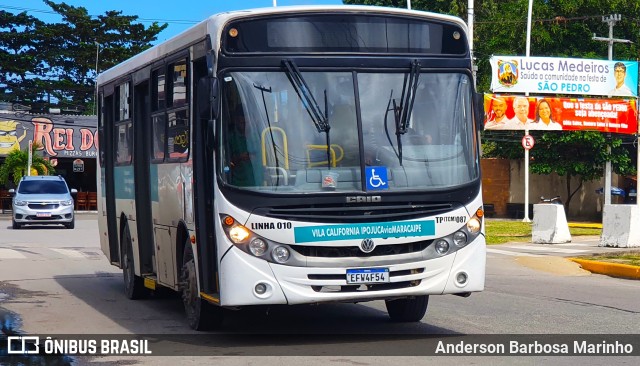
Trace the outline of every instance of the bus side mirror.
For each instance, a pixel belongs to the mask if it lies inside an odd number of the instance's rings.
[[[476,125],[478,131],[484,131],[484,96],[482,93],[474,92],[473,95],[473,102],[474,118]]]

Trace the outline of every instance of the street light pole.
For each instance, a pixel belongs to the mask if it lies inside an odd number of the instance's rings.
[[[617,22],[621,20],[621,14],[610,14],[612,15],[602,17],[602,22],[609,24],[609,37],[607,38],[594,36],[591,39],[599,41],[604,41],[608,43],[608,59],[609,61],[613,60],[613,47],[614,43],[633,43],[629,40],[613,38],[613,28]],[[604,198],[604,205],[608,205],[611,204],[611,178],[612,170],[611,161],[607,160],[605,164],[605,173]],[[607,147],[607,154],[611,154],[611,148],[609,144]],[[610,134],[608,134],[608,138],[610,139]]]
[[[529,213],[529,157],[529,149],[525,149],[524,156],[525,164],[525,186],[524,209],[524,215],[523,222],[530,222]],[[530,57],[531,30],[533,0],[529,0],[528,6],[527,23],[527,29],[526,52],[526,57]],[[526,127],[524,132],[525,136],[529,134],[528,126],[525,124]],[[525,93],[525,95],[529,96],[529,93]]]
[[[473,65],[474,61],[474,46],[473,42],[474,26],[474,0],[468,0],[468,30],[469,46],[472,63],[473,70],[474,82],[475,83],[476,74],[475,70],[475,66]]]
[[[98,85],[97,81],[98,73],[99,50],[100,44],[96,41],[93,42],[96,44],[96,50],[95,71],[96,76],[95,83],[95,91],[94,110],[96,115],[97,115],[98,97]]]

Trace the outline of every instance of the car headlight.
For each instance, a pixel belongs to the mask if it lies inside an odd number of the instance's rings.
[[[70,200],[62,201],[59,203],[63,206],[69,206],[73,205],[74,202],[73,199],[68,199]]]
[[[24,206],[28,204],[28,202],[20,200],[15,199],[13,204],[16,206]]]

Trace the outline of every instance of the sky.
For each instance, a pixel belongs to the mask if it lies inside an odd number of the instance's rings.
[[[164,41],[174,36],[182,31],[216,13],[233,10],[267,7],[273,6],[274,0],[143,0],[52,0],[57,3],[64,3],[76,7],[83,7],[87,9],[88,14],[96,16],[112,10],[122,11],[123,15],[137,15],[139,22],[149,26],[154,20],[160,23],[168,23],[168,27],[158,35],[158,39],[155,43]],[[46,22],[60,22],[61,18],[56,14],[41,0],[0,0],[0,10],[17,13],[26,11],[29,15],[36,17]],[[342,0],[275,0],[278,6],[303,5],[333,5],[342,4]]]

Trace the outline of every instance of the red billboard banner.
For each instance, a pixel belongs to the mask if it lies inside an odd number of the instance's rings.
[[[492,130],[562,130],[566,131],[579,130],[592,130],[604,132],[627,134],[635,134],[638,128],[637,117],[637,104],[635,99],[608,99],[549,97],[532,97],[489,94],[485,94],[484,98],[485,120],[485,129]]]

